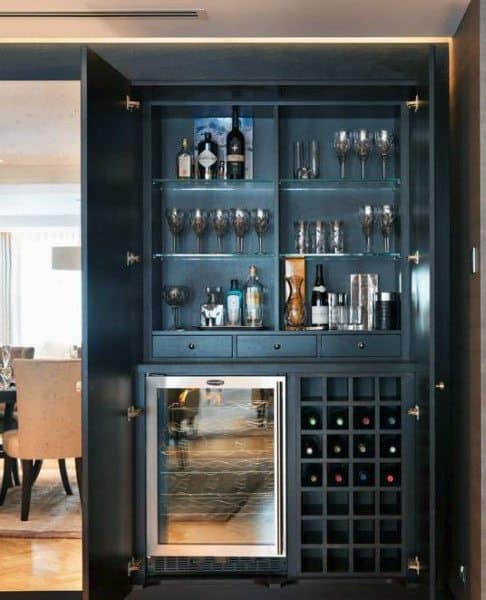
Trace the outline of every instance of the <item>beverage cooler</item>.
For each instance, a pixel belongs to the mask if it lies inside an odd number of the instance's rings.
[[[146,538],[149,567],[172,571],[191,567],[232,565],[236,559],[246,569],[255,570],[285,566],[286,545],[285,438],[285,379],[281,377],[185,377],[151,375],[146,378],[146,528]]]

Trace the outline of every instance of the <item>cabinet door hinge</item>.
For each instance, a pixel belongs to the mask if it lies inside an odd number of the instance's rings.
[[[407,566],[408,570],[413,571],[414,571],[417,576],[421,575],[420,574],[423,569],[423,565],[420,560],[417,554],[414,556],[409,558],[407,562]]]
[[[143,561],[140,559],[136,559],[135,557],[131,557],[128,563],[127,572],[128,570],[128,576],[130,576],[135,572],[137,572],[141,570],[143,565]]]
[[[131,99],[129,95],[127,95],[125,99],[125,107],[127,111],[131,112],[135,110],[140,110],[141,106],[141,102],[140,101]]]
[[[418,422],[420,420],[421,410],[419,406],[417,405],[416,405],[413,407],[408,409],[407,412],[408,415],[411,416],[415,417]]]
[[[420,264],[421,256],[419,251],[417,250],[414,254],[408,255],[407,259],[410,263],[414,263],[416,265]]]
[[[130,251],[126,251],[126,265],[127,267],[132,266],[136,264],[140,264],[142,260],[141,256],[137,255]]]
[[[406,105],[409,110],[413,110],[414,112],[418,112],[419,109],[421,104],[421,101],[419,97],[419,94],[416,94],[416,96],[414,100],[408,101],[407,100]]]
[[[129,422],[136,418],[141,417],[144,413],[144,412],[143,408],[139,408],[132,405],[128,407],[127,412],[127,417]]]

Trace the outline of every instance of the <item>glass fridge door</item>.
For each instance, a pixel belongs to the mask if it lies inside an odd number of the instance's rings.
[[[147,376],[147,555],[152,556],[285,557],[284,398],[285,378],[278,377],[175,377]]]

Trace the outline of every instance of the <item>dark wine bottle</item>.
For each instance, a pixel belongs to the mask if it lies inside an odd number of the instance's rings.
[[[311,438],[304,438],[302,445],[302,457],[307,458],[315,458],[319,456],[320,452],[316,441]]]
[[[321,417],[320,413],[316,410],[312,409],[305,409],[302,414],[302,424],[301,422],[302,429],[320,429],[321,425]]]
[[[232,130],[228,133],[226,142],[227,162],[227,179],[244,179],[245,175],[245,140],[243,135],[239,128],[239,110],[237,106],[233,106],[232,115]]]
[[[371,408],[356,408],[354,415],[354,424],[356,429],[369,429],[373,428],[374,416],[374,410]]]
[[[218,165],[218,146],[212,139],[211,132],[204,132],[204,139],[199,142],[198,147],[198,168],[199,178],[209,180],[217,177]]]
[[[400,456],[400,438],[396,437],[384,436],[381,441],[381,456],[388,457],[392,458]]]
[[[328,472],[328,486],[343,486],[347,484],[347,475],[345,469],[339,466],[330,466]]]
[[[322,483],[322,479],[320,467],[316,465],[305,465],[310,467],[303,472],[302,480],[302,484],[304,487],[309,486],[309,487],[320,486]]]
[[[312,290],[311,303],[311,317],[312,325],[321,327],[325,330],[329,330],[329,307],[328,294],[324,285],[323,270],[322,264],[316,265],[316,273],[315,282]]]
[[[400,428],[400,411],[399,407],[382,407],[380,416],[381,428],[386,429],[396,429]]]
[[[398,486],[400,483],[400,469],[399,465],[383,465],[382,468],[381,475],[382,485],[387,486]]]
[[[363,465],[356,465],[355,476],[355,485],[360,486],[370,486],[374,484],[374,479],[373,466]]]
[[[343,436],[337,436],[327,436],[327,456],[330,458],[347,458],[347,438]]]
[[[333,410],[328,413],[328,429],[345,429],[347,426],[347,414],[345,410]]]

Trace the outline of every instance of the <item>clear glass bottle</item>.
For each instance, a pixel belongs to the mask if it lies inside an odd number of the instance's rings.
[[[243,292],[239,289],[238,280],[234,279],[231,282],[231,288],[226,295],[226,318],[228,326],[240,326],[242,318]]]
[[[263,323],[263,286],[258,280],[256,267],[252,265],[249,269],[249,277],[244,287],[244,324],[248,326],[257,327],[261,327]]]
[[[181,145],[181,150],[177,153],[176,158],[176,173],[178,179],[189,179],[193,178],[193,158],[190,147],[189,142],[187,138],[182,138]]]

